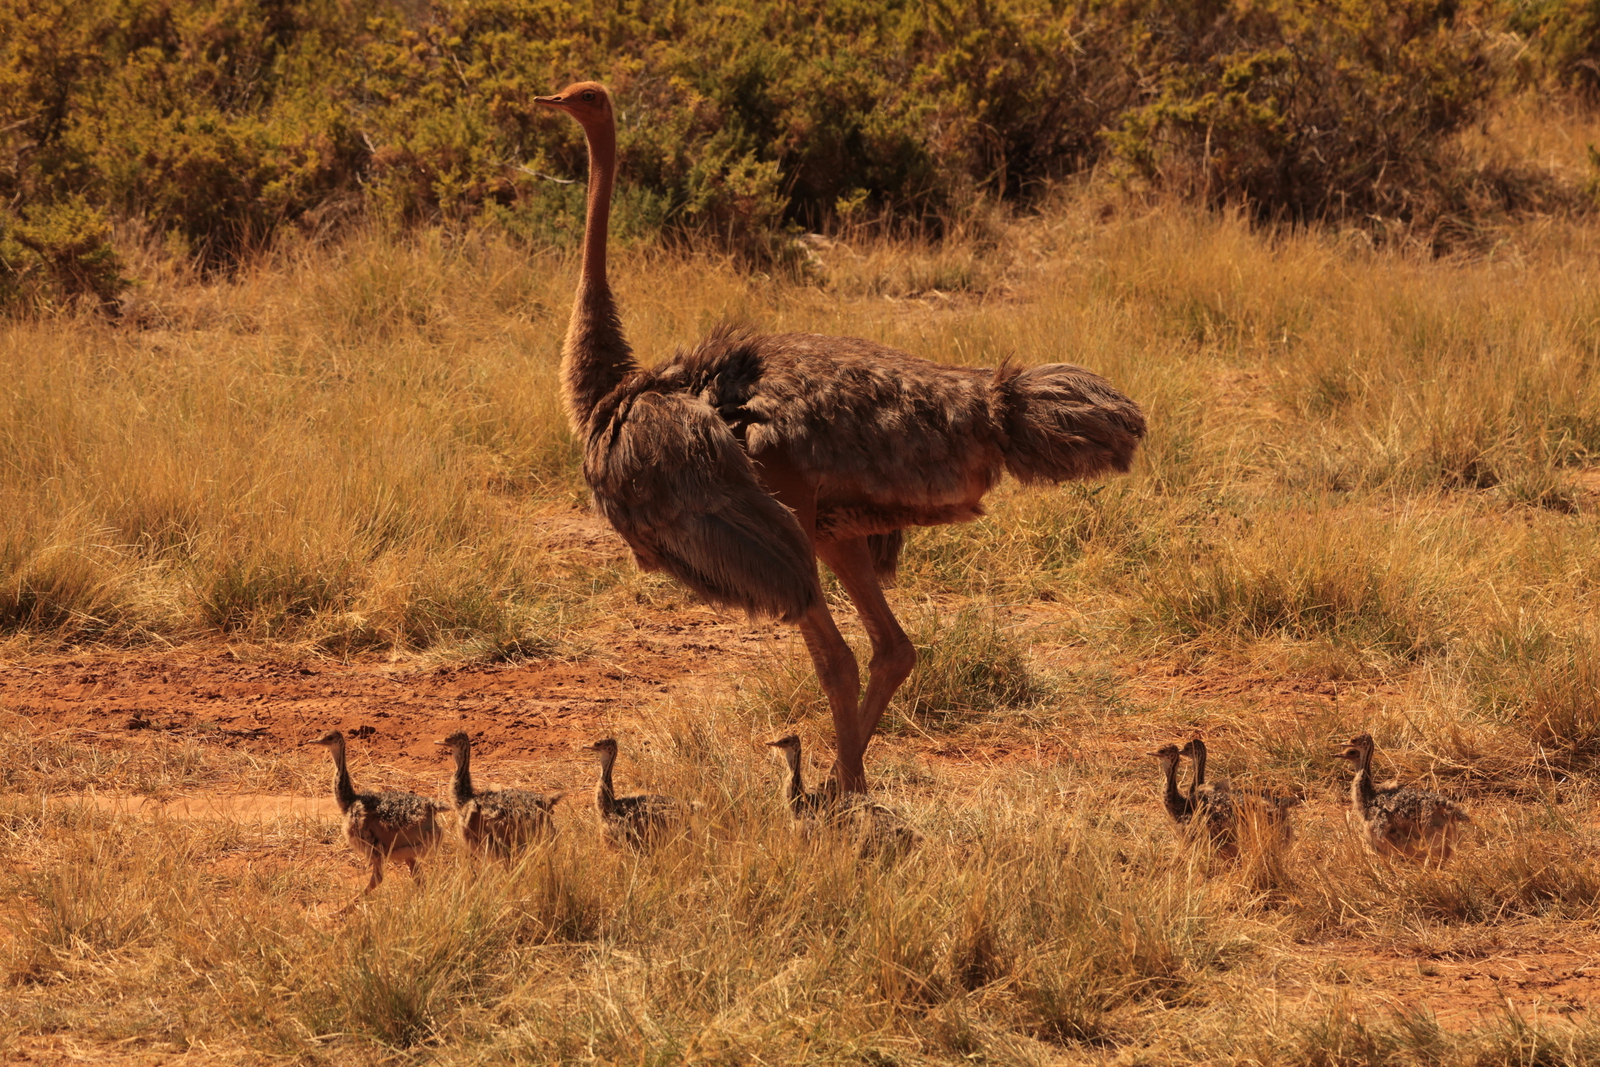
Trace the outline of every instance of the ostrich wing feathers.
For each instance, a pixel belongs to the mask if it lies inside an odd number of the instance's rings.
[[[583,467],[598,509],[631,547],[643,568],[666,571],[713,603],[793,622],[816,605],[819,592],[811,547],[795,516],[764,489],[743,449],[713,408],[697,396],[680,393],[643,392],[622,400],[591,436]]]

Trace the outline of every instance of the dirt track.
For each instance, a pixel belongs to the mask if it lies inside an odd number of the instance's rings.
[[[24,717],[33,733],[86,731],[123,744],[163,735],[260,753],[281,752],[327,729],[339,728],[360,739],[364,758],[407,769],[438,768],[443,760],[433,741],[456,729],[470,730],[479,753],[498,759],[545,765],[577,763],[574,747],[614,728],[646,695],[699,686],[704,675],[782,638],[777,633],[753,632],[706,612],[678,613],[677,634],[654,634],[649,647],[623,648],[611,663],[531,662],[504,666],[426,667],[360,662],[237,659],[228,649],[191,649],[161,654],[102,654],[0,667],[0,709]]]

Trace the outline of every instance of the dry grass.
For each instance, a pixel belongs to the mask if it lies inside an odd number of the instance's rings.
[[[339,845],[329,827],[276,822],[258,828],[109,818],[92,811],[13,800],[6,813],[8,851],[38,859],[38,869],[16,875],[6,962],[14,997],[0,1025],[25,1033],[51,1018],[109,1041],[149,1032],[153,1018],[169,1019],[158,1040],[178,1045],[241,1042],[307,1056],[333,1036],[351,1050],[469,1047],[475,1057],[555,1059],[797,1058],[834,1058],[896,1050],[962,1054],[998,1041],[1019,1047],[1110,1041],[1129,1014],[1181,1000],[1197,979],[1243,948],[1239,922],[1223,917],[1214,891],[1194,884],[1188,864],[1145,845],[1132,857],[1112,845],[1115,830],[1077,813],[1034,819],[1040,796],[1011,795],[976,821],[918,812],[931,845],[900,861],[861,862],[850,844],[795,836],[766,787],[750,793],[722,777],[692,835],[643,858],[603,848],[591,827],[568,824],[558,841],[509,872],[446,858],[421,890],[397,882],[346,922],[317,918],[336,897]],[[652,783],[684,794],[702,783],[682,777]],[[55,994],[66,983],[84,994],[73,1004]]]
[[[936,767],[893,795],[925,842],[908,856],[861,859],[851,840],[793,834],[751,722],[656,707],[654,744],[635,753],[626,773],[648,788],[704,801],[690,833],[645,856],[606,847],[583,806],[561,809],[559,837],[509,870],[447,850],[419,886],[397,876],[348,918],[331,913],[362,879],[332,819],[270,818],[253,823],[137,817],[11,792],[0,807],[0,852],[6,859],[0,1031],[12,1040],[66,1030],[90,1045],[199,1050],[225,1060],[263,1055],[447,1062],[1006,1062],[1525,1063],[1513,1050],[1544,1049],[1536,1063],[1592,1063],[1598,1037],[1590,1027],[1511,1017],[1466,1030],[1364,1004],[1358,964],[1329,969],[1297,957],[1298,944],[1353,938],[1428,960],[1508,952],[1530,929],[1589,928],[1600,906],[1600,851],[1593,796],[1571,791],[1557,805],[1480,820],[1476,845],[1444,872],[1393,868],[1366,855],[1322,799],[1300,818],[1300,842],[1288,851],[1260,842],[1232,866],[1181,846],[1154,805],[1147,770],[1097,763],[955,780]],[[1300,991],[1264,1000],[1262,988]]]
[[[892,710],[873,772],[926,840],[904,861],[860,861],[850,844],[797,840],[773,799],[775,771],[758,743],[793,723],[819,752],[828,721],[805,659],[780,655],[716,695],[702,717],[649,708],[655,742],[632,768],[650,786],[706,801],[694,835],[645,858],[604,850],[568,808],[559,842],[509,872],[445,858],[424,888],[396,879],[346,921],[328,914],[358,882],[332,822],[151,820],[37,797],[40,791],[162,793],[252,780],[297,793],[326,772],[293,759],[261,767],[207,744],[132,751],[78,738],[0,737],[1,1036],[21,1041],[60,1033],[229,1059],[596,1062],[1575,1064],[1600,1061],[1600,1034],[1586,1016],[1440,1020],[1386,998],[1356,963],[1317,964],[1327,944],[1360,945],[1357,956],[1450,959],[1586,938],[1600,904],[1600,843],[1589,776],[1600,758],[1600,676],[1594,608],[1600,536],[1591,466],[1600,441],[1595,231],[1583,222],[1538,219],[1505,231],[1483,258],[1428,261],[1327,232],[1263,237],[1237,219],[1142,207],[1094,191],[1065,194],[1048,213],[939,250],[853,241],[817,249],[809,282],[744,276],[728,264],[633,247],[619,255],[618,284],[636,349],[654,359],[724,319],[877,338],[949,363],[1072,360],[1104,372],[1146,406],[1153,432],[1132,476],[1101,485],[996,494],[986,520],[913,534],[895,598],[924,658]],[[378,238],[290,253],[227,285],[168,276],[153,258],[130,327],[69,318],[4,326],[0,350],[0,626],[13,653],[206,637],[307,652],[483,658],[589,654],[599,620],[682,602],[678,589],[540,538],[540,522],[583,498],[553,382],[574,264],[481,237]],[[1225,866],[1177,847],[1154,802],[1154,767],[1130,754],[1198,727],[1215,737],[1221,769],[1306,796],[1297,845]],[[1383,767],[1462,797],[1478,817],[1474,842],[1445,871],[1395,870],[1362,854],[1336,814],[1345,774],[1324,757],[1330,740],[1371,728]],[[1060,758],[984,768],[921,760],[919,744],[1055,742]],[[1270,676],[1292,696],[1235,700],[1223,681]]]

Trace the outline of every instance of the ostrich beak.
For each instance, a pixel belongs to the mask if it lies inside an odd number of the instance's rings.
[[[548,107],[561,107],[565,103],[564,98],[558,95],[534,97],[534,102]]]

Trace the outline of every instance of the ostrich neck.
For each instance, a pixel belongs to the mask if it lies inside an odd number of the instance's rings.
[[[595,794],[598,808],[603,815],[610,815],[615,809],[615,797],[612,776],[614,756],[607,754],[601,756],[601,771]]]
[[[334,796],[341,813],[347,813],[357,798],[347,767],[344,747],[341,745],[331,749],[336,770],[334,781]]]
[[[456,764],[453,779],[453,794],[456,806],[459,807],[476,797],[470,776],[470,751],[466,749],[459,749],[456,754]]]
[[[1366,751],[1361,754],[1351,788],[1352,803],[1360,810],[1364,812],[1370,807],[1375,797],[1370,768],[1371,752]]]
[[[1188,812],[1192,801],[1181,792],[1177,785],[1177,762],[1174,761],[1163,765],[1165,779],[1164,800],[1169,810],[1175,813],[1180,817]]]
[[[801,758],[799,752],[791,752],[784,755],[789,765],[790,777],[786,793],[787,798],[792,807],[798,808],[804,796],[801,763]]]
[[[1196,741],[1193,748],[1194,774],[1187,793],[1192,804],[1199,788],[1204,784],[1206,764],[1206,750],[1203,743]]]
[[[594,407],[636,368],[626,341],[607,278],[607,250],[609,215],[616,170],[616,142],[614,121],[609,119],[593,128],[585,127],[590,165],[582,269],[563,354],[563,394],[571,422],[577,431],[586,435]]]

